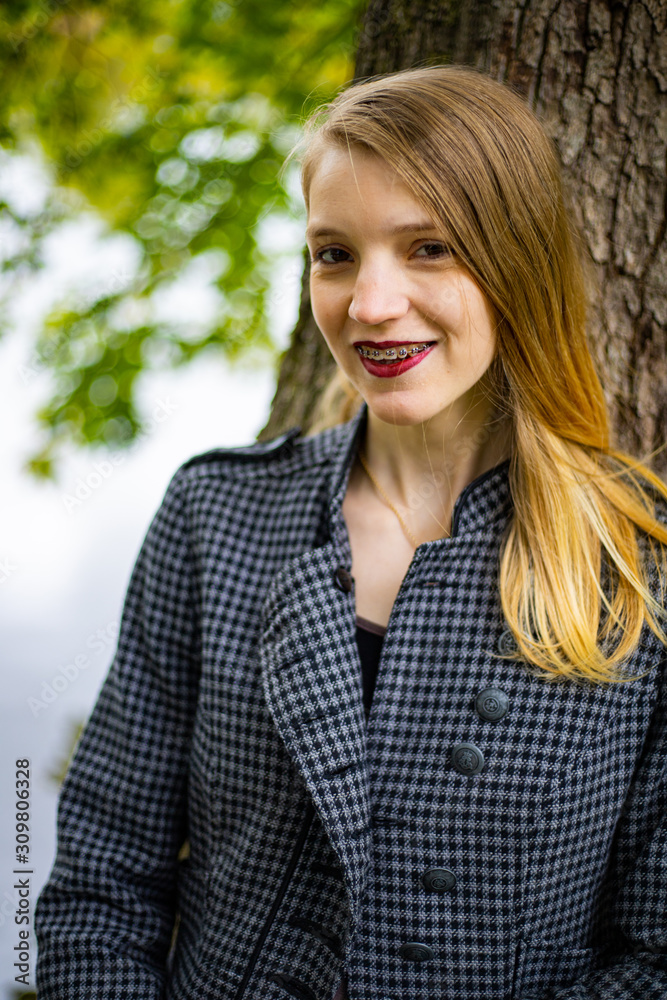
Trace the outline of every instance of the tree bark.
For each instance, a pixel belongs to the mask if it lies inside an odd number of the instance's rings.
[[[370,0],[359,33],[355,80],[418,65],[451,62],[467,64],[514,87],[527,98],[558,146],[571,202],[589,248],[596,288],[591,309],[591,345],[602,379],[611,418],[613,444],[646,459],[649,452],[664,445],[667,434],[667,8],[663,0],[526,0],[522,4],[504,0]],[[267,438],[296,423],[307,429],[319,393],[335,366],[309,309],[309,270],[306,262],[300,316],[289,348],[283,356],[270,419],[259,438]],[[650,464],[660,475],[667,473],[667,455],[664,451]]]

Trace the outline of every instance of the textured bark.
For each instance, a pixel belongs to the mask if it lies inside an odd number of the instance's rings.
[[[600,371],[610,411],[614,444],[642,457],[665,442],[667,434],[667,6],[664,0],[588,0],[525,0],[524,4],[501,0],[370,0],[359,34],[355,79],[438,62],[457,62],[470,65],[510,85],[526,96],[558,146],[571,199],[588,244],[597,288],[591,315],[591,346]],[[310,313],[306,266],[300,316],[291,345],[283,357],[271,418],[260,436],[266,438],[293,424],[307,427],[318,394],[334,366]],[[663,453],[651,464],[662,475],[667,471],[667,454]]]

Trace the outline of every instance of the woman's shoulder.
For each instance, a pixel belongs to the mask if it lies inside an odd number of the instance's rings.
[[[301,426],[296,426],[269,440],[253,442],[247,445],[231,447],[218,447],[194,455],[179,466],[171,479],[170,490],[179,489],[189,483],[207,481],[212,482],[239,478],[252,479],[271,477],[292,477],[332,463],[340,453],[349,436],[349,425],[341,424],[315,434],[303,435]]]
[[[301,433],[301,428],[297,426],[278,436],[266,441],[257,441],[241,446],[218,447],[196,454],[187,460],[178,468],[176,475],[214,474],[219,470],[224,472],[236,468],[240,469],[273,465],[278,460],[293,455],[297,451]]]

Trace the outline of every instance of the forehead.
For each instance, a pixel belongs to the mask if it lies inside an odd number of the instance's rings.
[[[310,179],[308,225],[306,235],[310,238],[330,232],[337,223],[353,226],[367,223],[385,228],[390,225],[395,231],[419,228],[434,228],[436,223],[432,215],[419,202],[394,169],[377,155],[357,148],[349,150],[328,146],[317,159]]]
[[[395,170],[384,160],[374,153],[359,146],[352,146],[346,149],[327,143],[316,153],[310,175],[310,197],[321,194],[331,187],[353,187],[359,182],[364,183],[370,182],[384,186],[402,186],[403,182]]]

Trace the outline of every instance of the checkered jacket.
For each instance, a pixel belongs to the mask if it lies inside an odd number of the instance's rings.
[[[634,682],[600,685],[545,681],[523,663],[499,658],[511,645],[498,596],[498,553],[512,508],[506,461],[474,480],[455,502],[452,537],[419,545],[398,594],[385,637],[371,714],[364,720],[349,540],[341,510],[349,471],[368,418],[365,403],[352,421],[308,438],[298,428],[272,442],[199,454],[178,468],[148,531],[131,576],[115,658],[67,773],[59,804],[57,857],[36,906],[38,1000],[330,1000],[345,969],[350,1000],[655,1000],[667,998],[666,652],[648,629],[627,669],[644,675]]]

